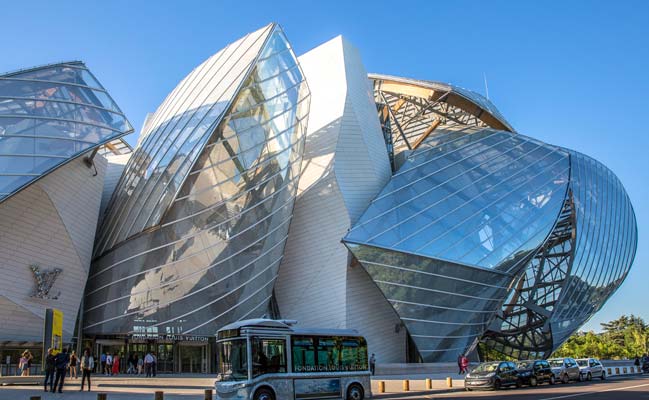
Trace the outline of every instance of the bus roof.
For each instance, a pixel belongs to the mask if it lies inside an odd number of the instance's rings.
[[[357,330],[353,329],[340,329],[306,328],[294,327],[293,325],[296,321],[277,320],[267,319],[249,319],[235,322],[225,326],[218,331],[235,330],[239,330],[243,328],[252,328],[284,330],[291,334],[300,335],[315,335],[338,336],[361,336]]]

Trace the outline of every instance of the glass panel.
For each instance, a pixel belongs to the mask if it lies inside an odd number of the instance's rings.
[[[217,361],[218,359],[217,371],[218,375],[216,380],[223,381],[236,381],[248,379],[247,362],[247,347],[245,339],[231,340],[233,341],[219,342],[217,345]]]
[[[286,341],[278,339],[267,339],[255,337],[252,339],[253,363],[253,377],[259,376],[264,374],[281,373],[286,373]]]

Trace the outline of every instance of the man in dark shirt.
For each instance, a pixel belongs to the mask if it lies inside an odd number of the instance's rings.
[[[62,352],[56,355],[55,360],[56,375],[54,385],[52,388],[51,392],[55,392],[55,391],[58,386],[58,392],[62,394],[62,389],[64,382],[67,368],[70,360],[69,355],[65,347]]]
[[[48,382],[52,391],[54,391],[55,362],[55,356],[53,353],[53,349],[49,347],[45,360],[45,374],[44,389],[46,393],[48,390]]]

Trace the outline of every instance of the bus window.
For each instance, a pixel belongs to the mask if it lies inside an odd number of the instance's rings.
[[[367,348],[366,341],[362,338],[343,338],[341,349],[341,370],[346,371],[363,371],[368,369],[367,360]]]
[[[267,339],[254,337],[252,341],[253,373],[253,377],[265,374],[278,373],[286,373],[286,353],[285,355],[286,343],[284,339]]]
[[[321,337],[318,339],[317,358],[318,371],[339,371],[339,345],[338,347],[339,339],[335,338],[329,338]]]
[[[315,372],[315,354],[314,339],[310,337],[293,336],[291,339],[292,341],[292,356],[293,372]]]
[[[247,348],[245,339],[230,340],[232,341],[220,342],[218,345],[218,375],[217,380],[222,381],[235,381],[248,379],[247,362]]]

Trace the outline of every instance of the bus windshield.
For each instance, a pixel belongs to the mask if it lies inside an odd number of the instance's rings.
[[[248,379],[247,362],[247,348],[245,339],[234,339],[232,340],[217,343],[218,349],[218,373],[217,380],[222,381],[238,381]]]

